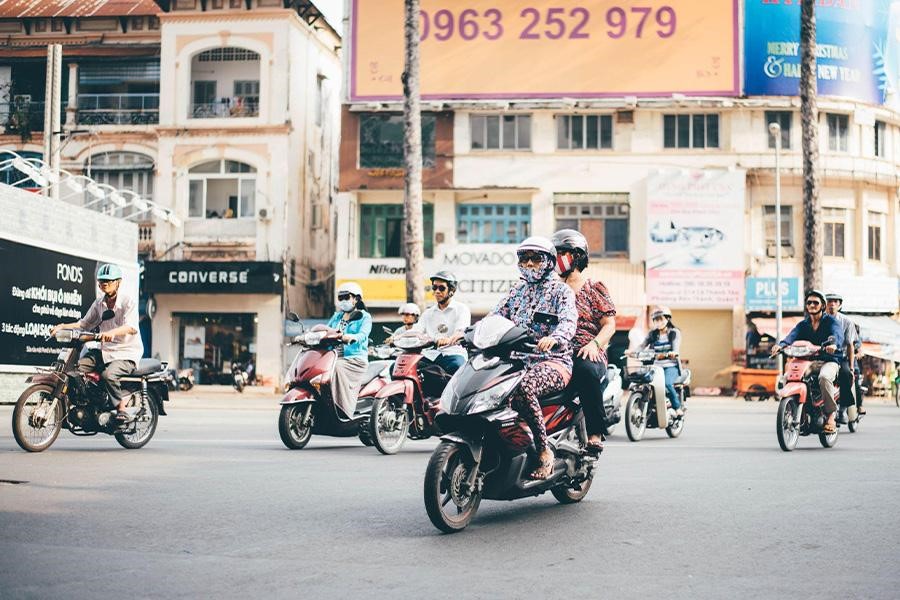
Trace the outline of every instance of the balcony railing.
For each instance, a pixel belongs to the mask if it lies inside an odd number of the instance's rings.
[[[139,238],[138,243],[138,249],[139,253],[151,253],[154,249],[154,228],[155,226],[153,221],[138,222],[138,234]]]
[[[0,103],[0,125],[7,134],[20,134],[28,138],[30,133],[43,131],[44,125],[44,102],[16,101]],[[61,116],[61,123],[65,118]]]
[[[251,101],[239,99],[233,99],[230,104],[226,102],[196,103],[192,104],[192,118],[233,118],[256,117],[260,113],[258,112],[259,106],[258,101]]]
[[[126,94],[78,94],[78,107],[76,120],[78,124],[92,125],[157,124],[159,120],[159,94],[124,93]]]

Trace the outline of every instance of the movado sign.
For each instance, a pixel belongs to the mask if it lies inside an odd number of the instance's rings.
[[[204,262],[172,261],[170,262],[149,262],[146,267],[145,282],[148,292],[157,294],[162,293],[247,293],[280,294],[283,288],[281,263],[273,262]]]

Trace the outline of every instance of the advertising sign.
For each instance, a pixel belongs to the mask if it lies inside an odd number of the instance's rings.
[[[777,291],[776,278],[762,277],[747,277],[746,282],[745,309],[749,312],[758,311],[776,311]],[[803,311],[799,279],[795,277],[783,277],[781,285],[782,310],[787,311]]]
[[[896,82],[896,55],[898,41],[895,35],[888,35],[892,9],[900,9],[900,3],[890,0],[844,1],[831,0],[815,2],[817,48],[817,90],[820,95],[843,96],[875,104],[884,103]],[[800,71],[800,1],[745,0],[745,94],[750,95],[798,95]]]
[[[52,251],[0,238],[0,264],[5,265],[0,271],[0,364],[23,366],[48,366],[61,347],[53,341],[44,341],[53,325],[79,320],[97,296],[94,278],[97,266],[97,261]]]
[[[661,2],[634,0],[560,2],[553,0],[472,0],[463,4],[441,0],[422,0],[420,21],[421,57],[421,97],[427,99],[518,98],[632,96],[666,96],[676,93],[695,95],[739,95],[738,42],[738,0],[707,2],[692,0],[668,0]],[[353,0],[351,11],[351,101],[402,100],[401,74],[404,68],[403,0]]]
[[[206,331],[205,327],[199,326],[185,326],[184,333],[183,358],[188,359],[205,359],[205,337]]]
[[[839,293],[843,296],[842,311],[847,312],[876,313],[890,314],[898,311],[898,281],[896,277],[878,276],[855,276],[830,273],[826,271],[824,275],[825,290]]]
[[[149,292],[154,293],[245,293],[280,294],[282,290],[282,264],[275,262],[213,262],[168,261],[146,263],[145,283]]]
[[[740,170],[679,170],[658,173],[649,177],[647,183],[648,238],[647,243],[647,297],[649,303],[670,305],[681,308],[730,308],[743,303],[744,281],[743,220],[745,197],[745,173]]]

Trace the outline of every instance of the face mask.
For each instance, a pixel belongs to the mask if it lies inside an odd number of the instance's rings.
[[[340,311],[345,312],[349,312],[353,310],[354,304],[353,300],[344,300],[338,301],[337,306]]]
[[[561,276],[565,276],[571,273],[573,269],[573,259],[568,255],[564,255],[560,254],[562,255],[558,255],[556,262],[556,272]]]
[[[539,266],[531,268],[526,267],[522,265],[518,266],[521,276],[527,283],[536,283],[546,278],[549,274],[551,270],[549,267],[549,263],[548,259],[544,258]]]

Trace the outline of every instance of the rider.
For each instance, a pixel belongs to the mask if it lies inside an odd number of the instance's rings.
[[[577,315],[574,292],[555,276],[556,252],[553,242],[543,237],[528,237],[517,247],[518,267],[522,278],[492,312],[508,319],[527,330],[538,340],[536,353],[525,357],[525,372],[519,386],[512,395],[511,404],[529,424],[539,454],[540,466],[531,475],[531,479],[546,479],[553,471],[553,453],[548,444],[545,425],[539,400],[542,396],[563,390],[571,377],[572,361],[571,340],[576,331]]]
[[[123,274],[119,266],[112,264],[102,264],[98,270],[96,278],[103,295],[95,300],[82,318],[76,322],[57,325],[51,329],[51,336],[60,330],[69,329],[91,330],[99,326],[102,348],[89,350],[78,362],[78,370],[82,373],[98,371],[110,394],[117,402],[117,421],[124,422],[129,418],[125,412],[128,394],[123,388],[120,379],[132,373],[143,354],[143,345],[138,330],[138,306],[134,299],[120,288]]]
[[[849,411],[851,420],[855,419],[854,411],[856,406],[854,399],[855,394],[853,389],[854,373],[856,358],[855,353],[856,331],[855,325],[850,319],[840,312],[843,301],[841,294],[830,292],[826,294],[826,308],[827,314],[835,318],[840,326],[845,344],[845,354],[840,364],[839,379],[841,407],[839,407],[838,420],[845,424],[848,418],[844,411]]]
[[[402,305],[398,308],[398,313],[401,317],[403,324],[394,331],[385,341],[386,344],[391,344],[396,336],[402,333],[413,330],[420,317],[420,308],[414,303],[409,302]]]
[[[458,281],[454,274],[448,271],[439,271],[430,277],[431,285],[436,304],[426,309],[416,327],[435,340],[440,352],[434,362],[450,375],[454,373],[466,362],[467,354],[465,350],[458,342],[464,336],[464,330],[471,325],[471,314],[469,308],[463,303],[453,298],[458,286]]]
[[[332,384],[332,392],[336,404],[348,416],[352,418],[358,393],[367,369],[368,361],[368,344],[372,326],[372,317],[366,310],[361,287],[356,282],[344,282],[337,290],[337,310],[326,325],[330,328],[337,329],[342,333],[343,345],[336,363]]]
[[[842,356],[843,338],[840,326],[836,319],[825,312],[826,297],[821,291],[814,289],[806,293],[805,300],[806,318],[797,324],[787,336],[772,348],[772,356],[776,355],[785,347],[800,339],[823,347],[826,353],[823,357],[824,363],[819,372],[818,378],[821,395],[824,401],[824,412],[827,417],[827,421],[823,429],[824,433],[832,433],[836,430],[835,421],[834,381],[838,374]]]
[[[657,355],[656,365],[662,367],[664,372],[666,393],[668,399],[677,416],[683,416],[684,412],[679,396],[675,389],[674,384],[680,374],[680,369],[677,357],[680,351],[681,337],[681,331],[673,324],[671,310],[664,306],[658,306],[651,313],[650,318],[654,328],[648,335],[643,344],[643,348],[651,348]]]
[[[551,237],[557,253],[557,272],[575,294],[576,308],[578,315],[577,327],[573,342],[573,377],[584,407],[586,425],[588,436],[588,449],[596,452],[602,449],[601,427],[605,420],[605,410],[603,404],[603,394],[606,387],[607,357],[606,348],[615,331],[615,318],[616,310],[607,288],[603,283],[586,278],[583,274],[588,265],[588,242],[582,234],[572,229],[562,229]]]

